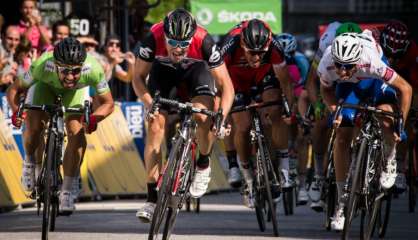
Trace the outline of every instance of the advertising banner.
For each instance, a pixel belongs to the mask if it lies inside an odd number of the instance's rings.
[[[127,122],[130,131],[134,139],[134,141],[142,159],[144,159],[144,153],[145,139],[146,135],[144,119],[145,119],[145,109],[143,104],[139,102],[122,102],[121,104],[122,110]]]
[[[208,30],[209,33],[214,34],[225,34],[234,26],[242,21],[257,18],[266,21],[270,26],[274,33],[282,33],[282,4],[281,0],[265,0],[261,1],[247,0],[191,0],[191,9],[192,13],[196,18],[197,22]]]
[[[23,142],[22,133],[22,128],[18,129],[13,126],[12,123],[11,118],[13,113],[8,103],[5,93],[0,93],[0,110],[3,112],[4,116],[4,120],[7,126],[8,127],[12,130],[13,136],[18,147],[21,155],[22,157],[26,156],[24,154]]]

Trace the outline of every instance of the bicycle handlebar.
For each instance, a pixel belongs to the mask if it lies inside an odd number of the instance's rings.
[[[282,101],[281,100],[277,100],[275,101],[263,102],[259,103],[255,103],[245,106],[238,106],[231,109],[230,114],[233,113],[245,111],[251,110],[259,108],[263,108],[275,105],[278,105],[282,103]]]

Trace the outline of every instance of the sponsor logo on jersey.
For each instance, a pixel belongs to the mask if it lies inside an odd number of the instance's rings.
[[[384,74],[383,78],[385,81],[389,81],[393,76],[394,75],[394,71],[390,68],[386,68],[385,74]]]
[[[33,79],[32,75],[30,71],[26,71],[28,72],[24,73],[23,77],[23,81],[25,85],[30,85],[32,83]]]
[[[215,63],[219,61],[220,61],[221,56],[219,51],[218,50],[216,45],[213,45],[212,49],[211,53],[212,51],[211,57],[210,55],[209,62],[211,63]]]
[[[82,69],[81,74],[87,74],[91,72],[92,68],[91,64],[89,63],[87,63],[83,65]]]
[[[98,92],[102,92],[101,91],[106,89],[109,88],[108,83],[105,79],[103,79],[97,84],[96,88]]]
[[[44,70],[47,72],[55,72],[56,70],[55,63],[52,61],[46,61]]]
[[[151,58],[150,57],[151,52],[152,54],[152,50],[148,47],[140,47],[139,50],[139,55],[144,58],[147,59]]]

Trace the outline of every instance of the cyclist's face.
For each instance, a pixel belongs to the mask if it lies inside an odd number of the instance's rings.
[[[81,76],[82,65],[64,65],[56,64],[57,72],[61,83],[64,88],[71,89],[75,88],[77,83]]]
[[[245,58],[251,68],[257,68],[261,66],[261,63],[263,58],[266,53],[266,51],[252,51],[246,48],[245,44],[242,42],[241,41],[241,46],[244,50],[244,52]]]
[[[191,40],[185,41],[179,41],[171,39],[170,39],[166,37],[166,48],[170,59],[173,63],[177,63],[184,59],[186,56],[188,52],[190,44],[191,44]]]
[[[336,73],[342,81],[349,80],[357,70],[357,66],[355,64],[351,64],[343,65],[335,63]]]

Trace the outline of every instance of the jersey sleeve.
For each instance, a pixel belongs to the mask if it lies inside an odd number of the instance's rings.
[[[320,82],[323,86],[327,87],[331,87],[333,84],[333,82],[328,71],[327,67],[329,60],[327,59],[331,57],[329,53],[331,52],[329,51],[327,55],[327,50],[324,55],[321,59],[318,66],[317,71],[318,77],[319,75]],[[330,50],[331,49],[326,49],[328,50]]]
[[[47,53],[42,54],[38,59],[33,62],[32,63],[28,71],[25,72],[23,71],[17,76],[19,80],[20,80],[23,87],[28,88],[34,84],[38,81],[43,77],[42,74],[46,63],[52,54],[52,53],[47,52]]]
[[[223,62],[223,60],[221,56],[221,52],[219,48],[216,44],[212,37],[208,34],[204,37],[202,45],[202,52],[203,58],[208,64],[209,68],[214,68],[221,65]]]
[[[101,95],[106,93],[110,91],[110,89],[107,81],[106,80],[104,71],[102,67],[98,61],[94,58],[92,56],[91,61],[91,72],[89,75],[89,86],[93,87],[96,91],[98,95]]]
[[[271,51],[272,51],[270,60],[271,64],[281,66],[279,67],[283,67],[286,66],[286,62],[284,58],[283,52],[279,43],[273,38],[271,43],[270,45]]]
[[[143,41],[137,43],[134,49],[135,56],[147,62],[152,62],[155,58],[155,51],[156,45],[154,36],[152,32],[149,32]]]

